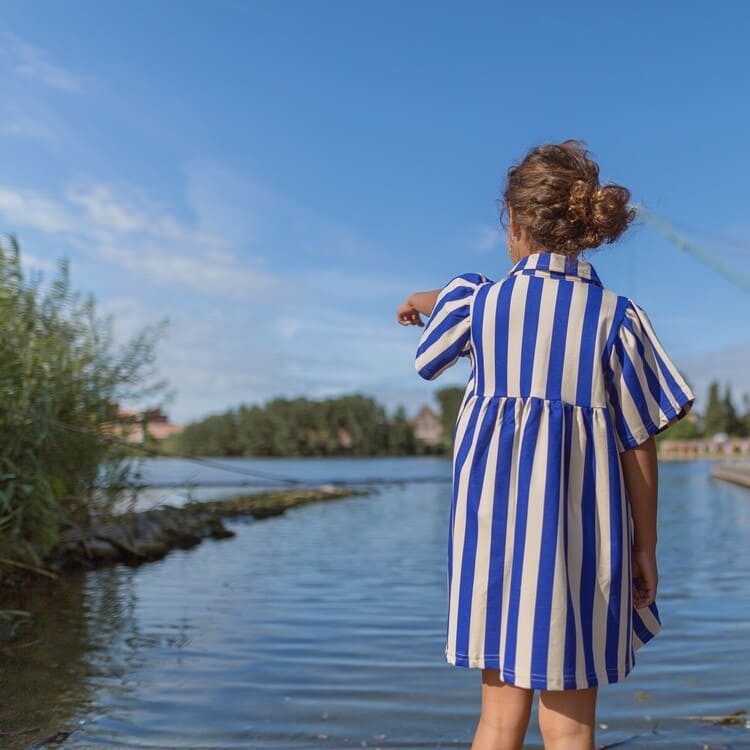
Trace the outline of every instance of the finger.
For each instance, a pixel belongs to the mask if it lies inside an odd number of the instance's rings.
[[[634,600],[634,605],[636,609],[641,609],[647,607],[655,601],[655,596],[649,595],[642,593],[640,597]]]
[[[647,580],[643,583],[642,589],[644,597],[645,605],[652,603],[655,599],[656,593],[656,582],[652,580]]]
[[[634,581],[632,586],[633,594],[633,605],[636,609],[640,609],[643,598],[643,593],[636,582]]]
[[[647,599],[644,595],[642,591],[635,589],[633,591],[633,605],[635,609],[640,609],[647,606]]]
[[[654,582],[647,579],[642,579],[640,582],[640,587],[637,592],[637,596],[634,595],[634,599],[637,601],[636,608],[642,608],[647,606],[655,601],[656,593],[656,586]]]

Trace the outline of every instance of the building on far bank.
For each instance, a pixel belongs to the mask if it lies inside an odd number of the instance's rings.
[[[720,459],[730,457],[750,457],[750,438],[742,437],[731,437],[723,433],[717,433],[710,438],[702,439],[693,438],[683,439],[673,439],[665,438],[659,442],[659,457],[665,459]]]
[[[170,423],[168,417],[159,409],[140,411],[122,409],[118,407],[117,412],[118,422],[113,426],[112,433],[128,442],[145,442],[147,438],[153,440],[162,440],[180,431],[183,426]]]
[[[415,438],[424,445],[430,447],[436,447],[442,444],[443,436],[443,426],[439,417],[428,405],[424,405],[412,421],[412,425]]]

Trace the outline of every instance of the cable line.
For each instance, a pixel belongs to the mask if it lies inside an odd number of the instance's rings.
[[[661,234],[675,245],[711,268],[734,284],[750,293],[750,276],[740,273],[722,260],[715,252],[710,252],[678,232],[672,224],[648,210],[641,204],[635,204],[637,215],[643,218],[644,222]]]
[[[213,460],[191,454],[176,456],[163,453],[154,448],[134,443],[109,435],[104,435],[90,430],[65,423],[55,419],[50,419],[57,425],[71,432],[88,436],[106,442],[141,451],[151,457],[168,458],[176,458],[223,471],[252,477],[277,481],[284,484],[301,485],[308,484],[304,480],[276,475],[269,472],[238,467],[231,467]]]

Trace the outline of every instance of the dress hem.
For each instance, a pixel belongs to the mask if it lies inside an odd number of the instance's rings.
[[[529,689],[564,690],[569,689],[581,689],[599,685],[610,684],[624,680],[630,673],[635,665],[635,659],[632,655],[632,663],[630,668],[623,671],[608,669],[604,675],[597,673],[585,673],[585,684],[579,684],[577,675],[565,675],[551,679],[548,675],[530,674],[528,679],[517,678],[514,669],[504,666],[500,663],[497,655],[491,655],[483,657],[473,657],[467,654],[452,652],[446,649],[445,656],[448,663],[457,667],[489,669],[499,670],[503,681],[516,686]]]

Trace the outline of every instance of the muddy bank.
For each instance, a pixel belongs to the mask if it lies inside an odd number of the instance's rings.
[[[320,487],[277,491],[237,496],[214,501],[189,503],[180,507],[166,506],[146,511],[129,513],[102,520],[94,521],[86,527],[67,528],[62,531],[58,542],[44,561],[43,570],[35,571],[23,568],[7,567],[0,572],[0,588],[14,588],[46,573],[55,576],[70,570],[91,568],[121,562],[135,564],[161,558],[173,549],[194,547],[204,539],[221,539],[235,536],[224,524],[222,520],[237,517],[251,517],[259,519],[281,514],[289,508],[308,503],[368,494],[363,490],[325,485]]]

